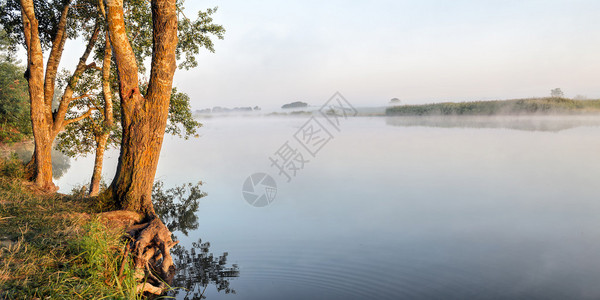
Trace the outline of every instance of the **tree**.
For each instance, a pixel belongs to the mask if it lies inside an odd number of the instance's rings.
[[[11,55],[6,52],[8,49],[8,39],[4,30],[0,30],[0,49],[3,53],[0,54],[0,142],[5,141],[17,141],[22,139],[23,137],[31,134],[31,124],[29,116],[29,102],[27,82],[22,75],[25,69],[17,63]]]
[[[190,21],[182,12],[182,1],[170,0],[130,0],[57,0],[53,1],[33,0],[8,0],[0,6],[0,21],[12,38],[24,44],[28,54],[26,76],[28,84],[35,149],[32,164],[32,177],[38,187],[48,190],[54,189],[50,151],[55,137],[69,124],[96,116],[108,120],[111,115],[107,113],[110,97],[103,95],[105,106],[98,105],[91,94],[76,94],[80,78],[85,82],[89,72],[102,71],[102,83],[104,87],[109,53],[117,69],[118,93],[120,100],[121,145],[117,172],[110,186],[98,199],[109,199],[113,209],[129,210],[141,214],[147,222],[136,226],[129,233],[133,241],[131,245],[136,268],[144,271],[145,276],[142,280],[153,284],[140,284],[138,290],[159,293],[165,290],[163,283],[153,275],[155,269],[163,279],[174,268],[169,249],[175,245],[171,239],[171,233],[156,215],[151,200],[152,186],[168,118],[173,89],[173,79],[177,60],[181,59],[180,68],[196,67],[195,55],[201,47],[214,51],[212,42],[207,35],[211,33],[223,39],[223,26],[213,24],[210,16],[216,9],[199,12],[197,21]],[[59,64],[66,40],[77,36],[81,31],[88,42],[77,66],[66,81],[63,94],[59,96],[56,111],[52,108]],[[102,35],[106,42],[97,48],[96,54],[102,52],[103,68],[96,67],[95,63],[85,64]],[[146,57],[151,57],[151,65],[147,89],[140,86],[140,75],[145,69],[143,62]],[[44,72],[43,49],[51,49]],[[110,126],[103,126],[100,136],[110,132]]]
[[[400,103],[400,99],[396,98],[392,98],[390,101],[390,104],[395,104]]]
[[[58,135],[56,146],[58,150],[71,157],[93,153],[95,154],[95,160],[89,190],[89,196],[97,196],[99,191],[103,164],[104,151],[114,147],[118,147],[121,141],[121,128],[119,124],[113,124],[106,121],[112,115],[112,119],[119,119],[120,113],[120,102],[114,102],[115,106],[113,112],[109,113],[110,109],[107,109],[102,100],[102,95],[90,98],[95,100],[99,113],[77,123],[72,123],[65,127],[65,130]],[[165,132],[169,134],[187,139],[192,136],[197,136],[197,129],[202,125],[193,119],[189,98],[185,93],[178,92],[176,88],[173,88],[170,101],[168,122]],[[107,97],[105,94],[104,99],[112,99]],[[81,104],[86,107],[89,104]],[[97,81],[92,81],[92,84]]]
[[[178,9],[175,0],[151,1],[152,23],[151,71],[146,91],[140,88],[136,52],[130,43],[125,28],[123,5],[117,1],[110,1],[107,10],[107,19],[119,80],[119,93],[121,101],[121,126],[123,131],[117,172],[110,187],[102,197],[113,198],[116,208],[141,212],[147,215],[154,215],[151,199],[152,186],[169,113],[169,102],[171,98],[173,76],[175,71],[177,58],[186,55],[180,67],[192,67],[198,65],[194,57],[202,46],[214,52],[212,43],[205,33],[213,33],[221,39],[224,30],[221,26],[212,24],[210,16],[215,10],[209,9],[206,13],[200,12],[196,21],[191,21],[184,16],[178,23],[177,14]],[[178,46],[178,36],[182,37]]]
[[[101,13],[103,1],[95,0],[56,0],[52,1],[32,0],[5,0],[0,6],[0,21],[12,42],[12,47],[19,43],[24,45],[28,54],[28,67],[26,73],[28,79],[35,150],[31,161],[27,167],[29,176],[39,187],[51,190],[55,188],[52,182],[51,151],[53,141],[66,126],[83,120],[97,114],[97,107],[93,105],[86,107],[82,103],[90,104],[92,100],[87,92],[77,88],[80,80],[85,73],[96,72],[97,77],[111,59],[104,60],[105,54],[112,51],[104,51],[111,41],[105,38],[106,19]],[[211,16],[217,9],[209,9],[205,12],[199,12],[197,21],[191,21],[184,16],[179,22],[181,40],[176,49],[176,58],[185,57],[179,67],[191,68],[197,65],[194,55],[203,47],[214,51],[212,41],[206,35],[213,33],[219,38],[223,38],[224,29],[219,25],[212,24]],[[152,15],[147,0],[116,1],[125,7],[128,13],[125,17],[125,23],[128,29],[127,36],[132,43],[139,71],[145,72],[144,60],[152,55]],[[87,41],[87,46],[75,70],[70,73],[62,95],[55,92],[57,72],[66,40],[76,38],[82,35]],[[97,60],[102,61],[103,68],[96,67],[95,63],[85,64],[92,52]],[[50,50],[45,71],[43,65],[43,50]],[[102,143],[106,135],[99,134],[98,150],[102,150]],[[181,14],[183,1],[179,1],[176,8]],[[105,43],[96,43],[104,37]],[[107,132],[110,126],[103,126]],[[53,110],[53,100],[57,103]],[[109,117],[105,119],[110,124]]]
[[[66,118],[67,114],[71,108],[71,102],[79,96],[74,95],[74,90],[83,72],[92,66],[85,64],[98,37],[99,27],[97,16],[89,6],[84,3],[78,9],[80,13],[71,12],[71,0],[61,1],[21,0],[8,0],[0,6],[0,22],[12,40],[23,44],[27,52],[27,68],[24,76],[28,83],[30,106],[30,113],[35,146],[33,157],[27,168],[28,178],[34,181],[39,188],[50,190],[56,189],[52,181],[51,151],[53,142],[57,134],[68,124],[82,120],[91,114],[92,108],[71,119]],[[56,110],[52,110],[52,103],[55,96],[55,82],[58,68],[62,55],[65,43],[68,38],[76,38],[79,31],[86,32],[87,45],[61,96],[58,97],[58,106]],[[44,70],[43,49],[51,49]]]
[[[564,94],[561,90],[560,88],[556,88],[551,90],[551,97],[558,98],[560,98],[564,96]]]
[[[173,273],[174,267],[170,249],[176,244],[172,241],[170,232],[157,216],[151,201],[153,183],[168,118],[173,79],[177,58],[185,53],[185,60],[180,66],[189,67],[197,65],[193,55],[199,51],[200,45],[212,49],[212,43],[204,34],[208,32],[214,32],[222,38],[223,28],[217,25],[211,25],[212,19],[201,12],[197,21],[192,22],[184,16],[179,30],[176,0],[151,0],[152,24],[151,70],[146,92],[140,87],[138,62],[126,30],[124,15],[123,1],[107,1],[106,13],[110,39],[118,72],[119,94],[121,101],[121,121],[122,135],[120,153],[116,174],[109,188],[99,197],[113,201],[116,208],[142,213],[148,222],[138,228],[132,236],[134,243],[135,268],[144,270],[147,277],[152,278],[153,270],[157,270],[160,277],[167,278]],[[161,293],[166,289],[159,279],[152,279],[151,285],[139,284],[138,289],[154,293]],[[184,37],[178,45],[178,33]]]

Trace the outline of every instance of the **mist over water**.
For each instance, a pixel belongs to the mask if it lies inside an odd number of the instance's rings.
[[[521,119],[442,119],[366,117],[348,119],[321,150],[288,182],[268,160],[309,119],[272,117],[234,118],[206,118],[199,139],[185,141],[166,136],[156,177],[168,187],[201,180],[207,196],[200,200],[197,229],[186,235],[176,232],[183,245],[189,245],[199,239],[210,242],[212,253],[228,252],[228,262],[239,266],[240,277],[229,279],[236,295],[220,293],[211,285],[206,290],[207,299],[443,299],[591,299],[600,297],[600,227],[597,179],[600,175],[600,117],[573,117]],[[277,182],[277,195],[272,204],[261,208],[253,207],[244,200],[241,191],[245,178],[256,172],[269,173]],[[73,182],[87,183],[93,157],[72,161],[70,170],[57,182],[63,192]],[[113,175],[118,152],[110,152],[106,162],[106,174]]]

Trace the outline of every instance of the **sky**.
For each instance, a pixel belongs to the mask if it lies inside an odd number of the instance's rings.
[[[219,6],[213,19],[226,28],[225,40],[215,40],[215,53],[204,51],[198,56],[199,66],[191,71],[178,70],[175,75],[175,87],[190,95],[193,109],[245,106],[277,107],[293,101],[302,101],[319,106],[338,90],[355,106],[384,106],[393,98],[399,98],[405,105],[437,102],[506,99],[549,96],[552,88],[561,88],[567,98],[581,95],[591,98],[600,98],[600,17],[600,0],[530,0],[448,1],[430,0],[408,1],[377,0],[373,1],[309,0],[213,0],[201,1],[187,0],[185,13],[191,19],[198,10]]]

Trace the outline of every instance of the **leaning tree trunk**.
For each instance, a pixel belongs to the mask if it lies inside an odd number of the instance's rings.
[[[94,46],[98,33],[98,24],[96,24],[85,51],[78,64],[76,70],[70,80],[60,101],[58,110],[53,113],[52,108],[52,101],[55,89],[55,80],[59,63],[61,59],[67,37],[66,27],[68,23],[68,16],[71,0],[63,1],[64,5],[53,37],[51,50],[46,65],[46,71],[44,75],[43,53],[38,28],[39,24],[35,14],[34,0],[20,0],[23,29],[27,54],[27,69],[25,76],[28,82],[31,108],[31,119],[35,146],[33,157],[26,167],[26,177],[41,189],[55,191],[56,187],[52,181],[52,164],[51,153],[54,140],[58,133],[63,130],[64,126],[90,116],[91,110],[77,118],[65,120],[73,94],[74,89],[80,77],[87,67],[85,63]]]
[[[145,98],[140,91],[138,83],[138,70],[135,57],[125,31],[122,0],[107,1],[107,21],[118,73],[120,86],[122,135],[121,150],[116,174],[110,187],[104,196],[112,197],[118,207],[122,209],[139,212],[145,215],[146,223],[135,228],[130,234],[134,241],[132,245],[136,270],[143,270],[144,277],[137,290],[160,294],[165,289],[164,282],[154,277],[152,270],[158,270],[163,280],[174,267],[169,251],[175,244],[171,239],[171,233],[156,215],[151,200],[152,188],[166,125],[173,78],[176,66],[177,26],[176,0],[152,0],[153,40],[153,52],[150,78],[147,92]]]
[[[38,21],[36,18],[32,1],[21,0],[22,19],[26,46],[27,50],[27,69],[25,76],[28,82],[28,86],[30,98],[31,116],[35,147],[33,157],[29,167],[31,180],[33,180],[36,186],[43,189],[54,190],[55,187],[52,181],[52,171],[51,154],[52,140],[49,133],[49,130],[52,120],[46,112],[47,108],[44,97],[44,77],[43,54],[39,37],[38,26]]]
[[[145,98],[140,91],[138,83],[138,70],[134,54],[125,31],[122,0],[108,1],[108,24],[119,76],[122,115],[121,120],[123,133],[119,160],[116,174],[112,183],[112,196],[120,209],[142,212],[147,215],[155,215],[151,200],[152,188],[166,125],[173,77],[176,66],[175,50],[177,43],[177,20],[175,0],[152,0],[153,36],[153,53],[148,91]]]

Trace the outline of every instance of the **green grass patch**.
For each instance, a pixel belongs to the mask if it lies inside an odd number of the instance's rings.
[[[32,192],[17,176],[0,176],[0,299],[103,299],[128,299],[137,298],[130,256],[124,251],[125,247],[121,232],[108,229],[92,216],[94,206],[85,198],[56,194],[49,195]],[[0,165],[6,166],[6,161]]]

